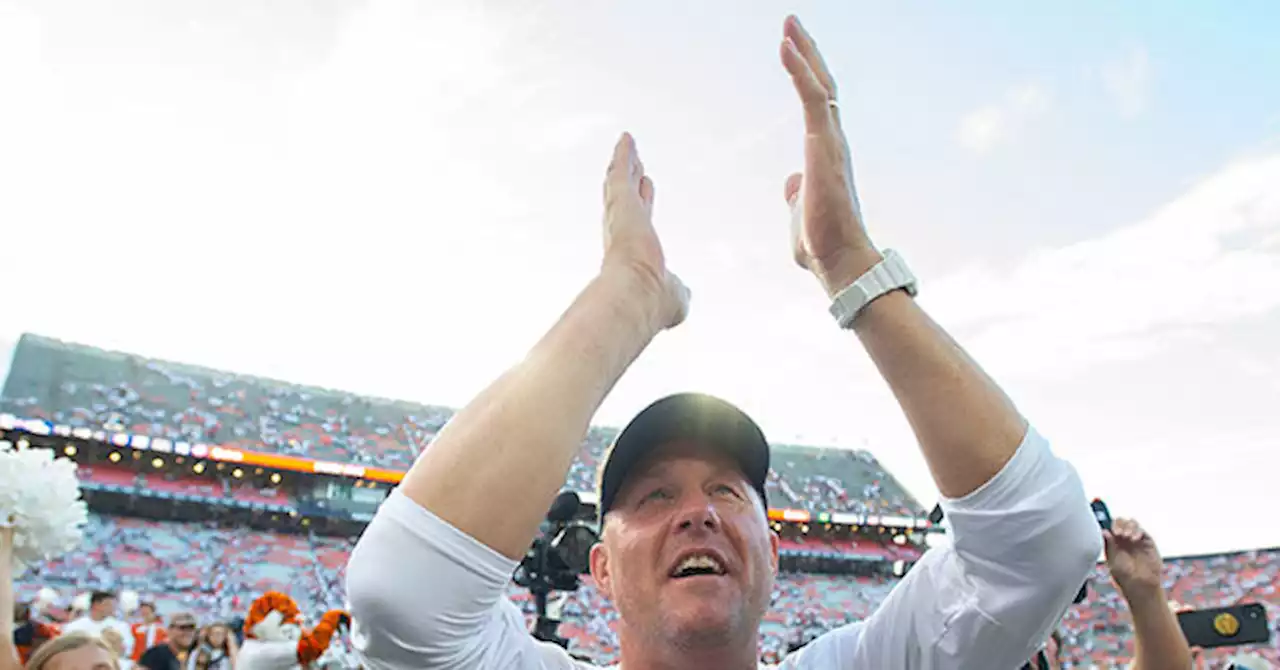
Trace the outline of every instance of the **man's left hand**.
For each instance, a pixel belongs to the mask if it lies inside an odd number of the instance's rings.
[[[794,15],[786,20],[780,55],[803,105],[805,125],[805,174],[792,174],[785,182],[784,196],[793,210],[792,240],[794,261],[817,276],[831,296],[845,288],[878,261],[879,257],[864,228],[855,188],[849,146],[840,124],[836,83],[815,43]]]

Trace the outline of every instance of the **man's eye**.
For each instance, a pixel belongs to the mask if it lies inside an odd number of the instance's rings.
[[[727,485],[720,485],[716,487],[715,493],[723,495],[727,494],[734,497],[738,497],[738,491],[732,487]]]
[[[656,489],[645,496],[641,502],[653,500],[663,500],[670,497],[669,492],[665,489]]]

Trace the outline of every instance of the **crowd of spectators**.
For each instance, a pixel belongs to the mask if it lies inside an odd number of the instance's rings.
[[[451,416],[452,409],[365,397],[121,354],[32,335],[22,336],[0,402],[0,411],[77,427],[123,431],[152,437],[405,470]],[[923,516],[924,510],[868,451],[776,445],[768,487],[773,506],[835,512]],[[592,490],[600,460],[617,431],[593,426],[568,474],[567,485],[576,490]]]
[[[136,357],[29,335],[21,339],[0,402],[0,411],[75,426],[404,470],[452,415],[449,409],[310,388]],[[31,601],[40,589],[53,588],[61,601],[37,614],[52,621],[67,616],[72,597],[90,590],[137,591],[164,612],[189,612],[207,621],[224,621],[240,615],[256,595],[274,588],[294,595],[305,612],[318,613],[344,604],[342,577],[352,539],[264,532],[197,523],[162,522],[94,515],[81,550],[30,568],[18,583],[18,598]],[[768,485],[773,506],[874,514],[922,516],[923,510],[868,452],[776,445]],[[778,578],[773,607],[761,629],[764,659],[776,660],[830,628],[868,616],[897,582],[891,577],[784,573]],[[1168,561],[1165,586],[1175,602],[1198,608],[1255,601],[1267,604],[1273,625],[1280,620],[1280,550]],[[1070,611],[1063,625],[1065,668],[1110,667],[1132,656],[1131,626],[1122,600],[1101,565],[1092,580],[1090,598]],[[564,620],[560,633],[572,640],[574,651],[604,662],[617,658],[616,613],[587,578],[579,591],[562,595],[558,605]],[[207,495],[289,506],[287,492],[219,479],[207,481],[98,465],[81,472],[88,482],[190,493],[212,486]],[[901,554],[908,549],[873,537],[816,540],[790,536],[783,545],[786,551],[865,555],[890,561],[915,558]],[[566,481],[576,490],[591,490],[603,453],[616,434],[612,429],[592,427]],[[513,584],[511,595],[533,622],[533,601]],[[1280,655],[1274,646],[1262,653],[1278,664]],[[1229,651],[1208,652],[1207,658],[1225,658]]]
[[[343,571],[352,539],[271,533],[193,523],[161,522],[93,515],[82,549],[30,569],[18,580],[18,599],[30,601],[44,586],[57,591],[64,609],[75,595],[91,589],[136,591],[157,604],[161,612],[191,611],[203,620],[229,620],[241,615],[255,596],[271,588],[293,594],[305,612],[316,614],[343,604]],[[764,658],[773,660],[830,628],[868,616],[895,585],[895,578],[783,573],[775,584],[774,605],[761,628]],[[1173,559],[1166,563],[1166,587],[1173,601],[1196,608],[1222,606],[1248,601],[1265,603],[1274,627],[1280,620],[1280,549],[1202,558]],[[1062,626],[1066,668],[1110,667],[1132,656],[1131,626],[1123,602],[1101,565],[1092,580],[1088,600],[1070,610]],[[604,661],[617,658],[616,612],[586,577],[581,590],[561,597],[562,635],[571,639],[573,651]],[[534,607],[527,593],[512,584],[509,593],[533,623]],[[1280,653],[1274,644],[1260,653],[1280,665]],[[1206,652],[1208,659],[1226,659],[1232,649]],[[56,608],[42,614],[56,619],[62,611]]]

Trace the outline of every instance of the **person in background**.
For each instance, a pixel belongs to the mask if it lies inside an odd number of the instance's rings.
[[[1192,670],[1193,654],[1181,630],[1175,609],[1171,607],[1163,587],[1163,560],[1152,538],[1132,519],[1116,518],[1110,531],[1103,532],[1106,561],[1112,579],[1128,607],[1132,618],[1135,643],[1135,656],[1128,670]],[[1056,631],[1044,649],[1023,666],[1023,670],[1059,670],[1061,666],[1062,639]]]
[[[62,635],[43,645],[33,653],[25,670],[121,670],[116,655],[101,637],[82,632]]]
[[[124,650],[124,638],[115,628],[105,628],[100,635],[101,639],[103,640],[116,656],[118,663],[119,670],[132,670],[134,663],[132,659],[125,655]]]
[[[1062,636],[1060,632],[1055,629],[1051,634],[1046,646],[1042,649],[1029,661],[1023,666],[1021,670],[1058,670],[1061,666]]]
[[[64,633],[84,632],[99,637],[105,628],[113,628],[118,632],[123,640],[124,648],[124,657],[131,657],[134,641],[132,629],[127,623],[115,617],[117,602],[115,594],[107,591],[94,591],[90,596],[88,614],[69,622],[63,629]]]
[[[212,655],[210,649],[203,647],[199,647],[191,653],[188,662],[188,670],[211,670]]]
[[[146,650],[167,641],[168,637],[164,624],[158,614],[154,603],[144,601],[138,605],[139,616],[141,620],[132,626],[134,641],[132,660],[137,661]]]
[[[237,640],[225,623],[215,623],[204,628],[200,633],[197,644],[197,653],[193,654],[188,664],[188,670],[231,670],[235,669],[238,650]],[[200,666],[200,658],[203,658],[203,666]]]
[[[56,626],[36,620],[32,615],[32,608],[26,604],[16,604],[14,610],[13,643],[16,645],[20,660],[24,665],[28,661],[33,651],[46,642],[58,636],[60,632]]]
[[[1233,656],[1224,667],[1224,670],[1273,670],[1273,665],[1263,657],[1255,653],[1250,653],[1246,654]]]
[[[188,613],[180,613],[172,616],[169,623],[167,641],[152,647],[142,654],[136,665],[147,670],[184,670],[189,656],[195,646],[197,626],[194,616]]]
[[[1127,604],[1132,617],[1135,643],[1135,655],[1129,670],[1189,670],[1193,667],[1191,650],[1168,600],[1163,584],[1164,562],[1153,539],[1135,520],[1117,517],[1110,530],[1103,533],[1107,566],[1114,582]]]

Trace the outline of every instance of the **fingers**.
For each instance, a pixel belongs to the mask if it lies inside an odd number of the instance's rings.
[[[639,177],[643,174],[643,169],[640,163],[634,139],[630,134],[624,132],[616,143],[611,161],[607,169],[607,186],[620,185],[636,185]]]
[[[828,68],[814,40],[801,23],[798,18],[793,15],[788,17],[784,24],[784,36],[793,42],[797,50],[824,89],[828,98],[832,100],[837,99],[837,89],[835,81]]]
[[[801,187],[803,183],[803,173],[793,173],[784,181],[784,198],[789,205],[794,207],[800,194]]]
[[[648,204],[652,204],[653,196],[653,182],[644,175],[644,167],[639,158],[634,139],[629,133],[623,133],[616,144],[612,158],[608,166],[604,186],[604,197],[607,207],[620,198],[637,194]]]
[[[1135,520],[1124,518],[1118,518],[1113,521],[1112,534],[1118,538],[1127,542],[1136,543],[1142,541],[1146,535],[1145,531]]]
[[[782,47],[782,59],[804,106],[807,131],[813,133],[839,129],[839,114],[834,104],[837,99],[836,83],[815,43],[796,17],[790,15],[784,25],[784,37]]]
[[[828,92],[799,51],[797,45],[789,38],[783,41],[781,54],[783,63],[802,102],[807,132],[814,134],[824,132],[832,125],[833,110]]]

